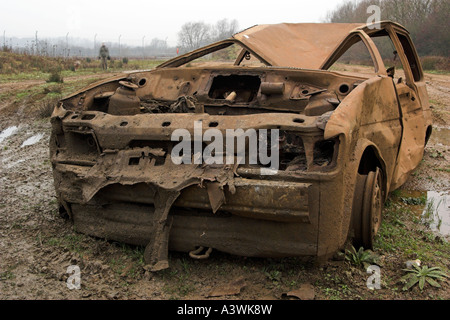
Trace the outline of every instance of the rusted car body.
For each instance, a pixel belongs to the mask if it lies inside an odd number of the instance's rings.
[[[153,70],[122,74],[89,86],[63,99],[53,112],[50,151],[57,197],[62,209],[72,220],[77,231],[99,237],[145,246],[145,259],[153,271],[168,268],[168,250],[191,252],[193,257],[200,257],[199,248],[211,248],[231,254],[262,257],[311,256],[327,258],[343,247],[349,238],[369,248],[380,224],[382,206],[388,193],[402,185],[421,160],[426,141],[431,132],[431,117],[422,69],[417,54],[405,28],[387,20],[378,26],[359,24],[284,24],[255,26],[224,40],[167,61]],[[279,168],[274,174],[261,174],[262,165],[242,163],[237,165],[177,164],[171,161],[171,151],[176,143],[171,137],[175,129],[185,129],[194,135],[194,123],[202,123],[202,133],[212,127],[225,133],[226,129],[279,129]],[[355,43],[365,44],[373,64],[373,76],[328,70]],[[374,40],[380,37],[390,38],[405,74],[395,79],[392,69],[387,70]],[[215,53],[231,46],[238,46],[236,58],[230,63],[210,63]]]

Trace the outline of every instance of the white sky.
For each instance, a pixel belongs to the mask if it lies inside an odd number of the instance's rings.
[[[70,1],[52,0],[0,0],[0,39],[3,40],[4,31],[7,38],[12,37],[34,37],[37,30],[39,39],[50,37],[66,37],[67,33],[69,38],[83,38],[99,42],[118,42],[120,37],[121,44],[136,45],[141,45],[143,36],[146,43],[154,38],[167,39],[169,45],[174,46],[177,42],[177,34],[183,23],[191,21],[202,21],[209,24],[213,24],[223,18],[238,20],[240,30],[258,24],[289,22],[320,22],[325,19],[327,12],[332,10],[344,0],[310,0],[304,1],[296,0],[223,0],[219,1],[213,0],[111,0],[107,1],[91,0],[74,0]]]

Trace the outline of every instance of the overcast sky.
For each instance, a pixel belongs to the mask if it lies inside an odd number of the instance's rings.
[[[150,42],[152,38],[167,39],[169,45],[174,46],[177,42],[177,34],[183,23],[191,21],[201,21],[213,25],[216,21],[226,18],[230,20],[236,19],[239,23],[239,28],[243,29],[258,24],[289,22],[322,22],[328,13],[344,0],[327,0],[263,0],[257,1],[251,0],[157,0],[111,0],[107,1],[91,0],[75,0],[71,1],[51,0],[0,0],[0,35],[2,42],[4,32],[7,39],[11,37],[34,37],[37,30],[39,39],[54,37],[66,37],[67,33],[69,38],[83,38],[99,42],[118,42],[120,37],[121,44],[137,45],[141,44],[142,40]]]

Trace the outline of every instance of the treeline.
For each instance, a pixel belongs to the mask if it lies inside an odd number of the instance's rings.
[[[203,22],[188,22],[182,25],[181,29],[178,33],[178,46],[182,52],[187,52],[201,47],[205,45],[231,37],[234,33],[238,32],[238,24],[237,20],[222,19],[218,21],[213,25],[207,24]]]
[[[124,57],[139,59],[143,59],[159,57],[172,57],[176,55],[176,47],[168,45],[166,40],[155,38],[145,42],[144,46],[130,46],[116,42],[106,41],[102,42],[98,41],[95,43],[84,39],[72,38],[68,41],[58,38],[41,39],[27,38],[14,38],[6,39],[0,47],[0,51],[35,56],[39,56],[61,58],[78,58],[78,59],[90,57],[95,59],[98,55],[101,44],[105,43],[109,50],[111,57],[120,59]]]
[[[108,48],[111,56],[115,58],[121,58],[125,57],[142,59],[143,58],[169,58],[182,53],[199,48],[210,43],[228,38],[238,31],[238,24],[237,20],[222,19],[213,24],[207,24],[201,21],[195,22],[187,22],[182,25],[179,32],[176,46],[168,44],[167,39],[152,38],[144,42],[144,36],[141,46],[131,46],[109,41],[104,41]],[[57,57],[66,58],[76,58],[97,57],[99,49],[103,41],[91,42],[93,41],[83,39],[65,38],[39,39],[36,33],[36,37],[31,38],[0,37],[0,51],[36,56]]]
[[[381,20],[390,20],[399,23],[407,28],[410,33],[418,52],[420,56],[438,56],[449,57],[450,49],[450,0],[363,0],[356,2],[352,0],[347,0],[340,5],[335,9],[327,14],[326,22],[360,22],[365,23],[372,13],[367,13],[367,8],[371,5],[378,5],[381,10]]]

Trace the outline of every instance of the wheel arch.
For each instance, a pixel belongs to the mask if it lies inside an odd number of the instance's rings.
[[[366,223],[364,219],[365,206],[364,202],[366,198],[365,192],[366,188],[366,179],[375,172],[379,173],[382,186],[381,201],[381,205],[385,202],[388,194],[387,183],[386,164],[377,147],[373,142],[362,138],[358,143],[355,149],[354,166],[355,164],[355,185],[353,193],[352,212],[351,220],[349,228],[349,232],[347,238],[350,238],[354,244],[366,246],[367,239],[363,240],[367,236],[364,227]]]
[[[370,141],[366,141],[360,145],[360,155],[355,159],[359,159],[357,173],[366,175],[371,171],[375,171],[377,167],[381,170],[383,186],[385,191],[383,195],[383,200],[386,200],[389,188],[388,187],[387,170],[385,161],[382,156],[377,146]]]

